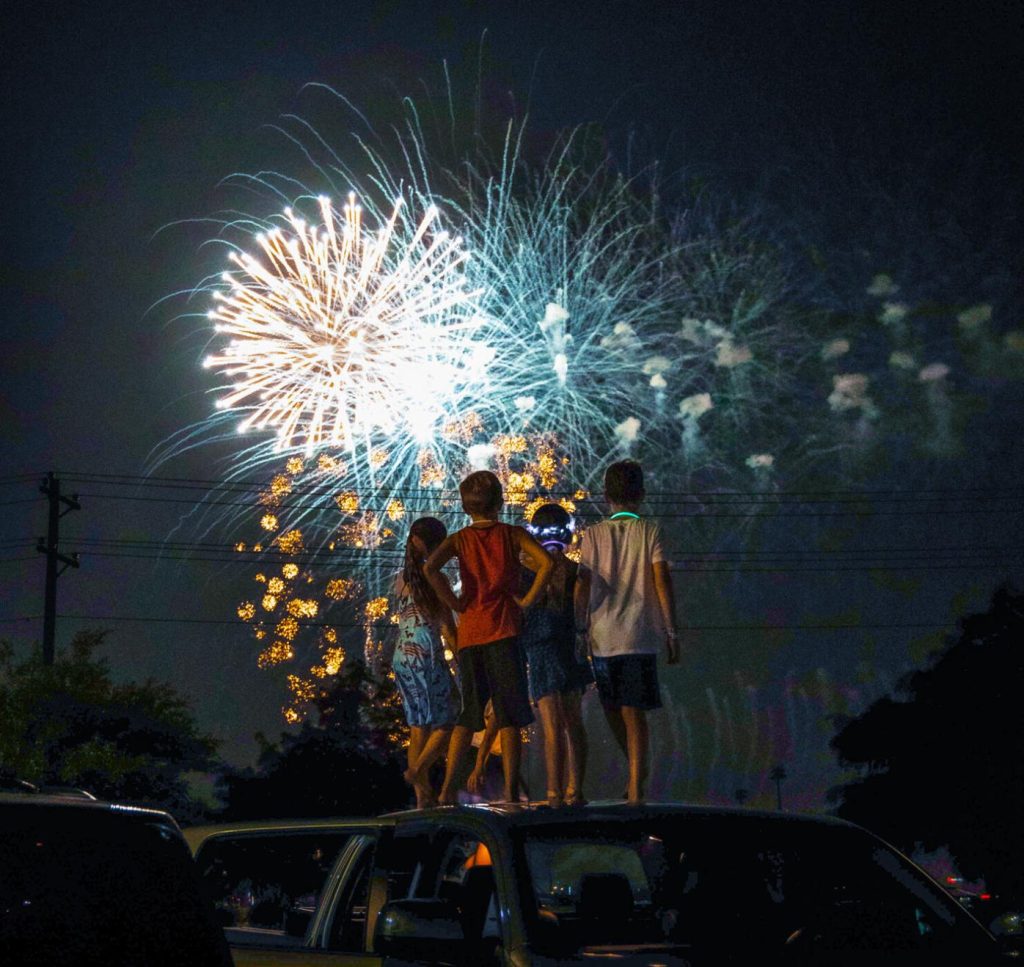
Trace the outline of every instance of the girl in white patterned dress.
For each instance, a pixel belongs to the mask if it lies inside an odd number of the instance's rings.
[[[430,767],[447,747],[452,727],[460,711],[460,702],[452,673],[445,658],[443,638],[454,643],[455,627],[451,611],[441,602],[423,574],[423,562],[448,535],[443,523],[432,517],[424,517],[413,522],[407,541],[404,566],[395,583],[394,596],[399,618],[393,668],[410,731],[407,769],[403,776],[414,788],[418,808],[432,805],[436,798],[428,778]]]

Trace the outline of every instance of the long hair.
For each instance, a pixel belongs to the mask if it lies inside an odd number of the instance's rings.
[[[539,606],[557,613],[573,613],[573,597],[577,572],[577,565],[566,556],[561,548],[556,553],[546,547],[545,549],[553,561],[551,576],[542,594]]]
[[[423,571],[423,560],[413,543],[414,536],[423,541],[427,554],[432,553],[447,537],[446,526],[439,520],[432,517],[423,517],[415,520],[410,529],[406,544],[402,576],[418,611],[429,620],[435,622],[440,618],[443,609],[436,593],[427,580]]]

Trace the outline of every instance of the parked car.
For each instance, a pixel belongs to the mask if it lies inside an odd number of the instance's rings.
[[[102,965],[108,967],[231,967],[230,952],[201,889],[193,862],[175,820],[165,812],[97,801],[91,797],[40,794],[29,792],[0,793],[0,963],[7,965]]]
[[[184,830],[209,893],[222,916],[236,964],[322,965],[410,963],[458,965],[588,963],[703,965],[730,963],[855,964],[994,963],[1002,960],[997,942],[930,877],[873,835],[844,821],[746,810],[674,805],[597,805],[561,811],[509,805],[453,807],[393,814],[378,818],[238,823]]]

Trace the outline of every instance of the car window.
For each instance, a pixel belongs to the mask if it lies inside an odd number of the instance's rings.
[[[417,898],[447,901],[457,913],[474,963],[485,964],[491,961],[500,942],[501,934],[496,887],[489,845],[475,836],[456,829],[439,826],[427,833],[421,830],[410,833],[398,830],[388,853],[389,899]]]
[[[400,827],[382,849],[381,863],[386,872],[387,882],[387,900],[399,900],[433,895],[432,873],[428,868],[432,854],[431,843],[431,830],[420,827]]]
[[[632,845],[612,843],[595,843],[583,841],[547,842],[530,842],[528,850],[535,889],[552,910],[571,910],[578,901],[586,877],[613,876],[625,878],[635,904],[649,903],[651,898],[650,884],[638,851]]]
[[[308,832],[255,832],[214,836],[203,842],[195,857],[204,886],[231,943],[260,946],[303,946],[329,874],[338,855],[352,834],[344,829]]]
[[[536,949],[559,955],[590,947],[660,944],[738,956],[745,950],[776,951],[815,957],[841,951],[903,951],[921,953],[980,943],[982,937],[935,885],[889,849],[862,831],[843,827],[788,828],[753,824],[650,822],[629,822],[539,826],[518,832],[535,906],[530,916]]]

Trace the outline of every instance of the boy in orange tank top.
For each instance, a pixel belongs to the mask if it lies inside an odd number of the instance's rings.
[[[425,563],[423,572],[441,600],[460,616],[457,632],[458,666],[463,706],[450,740],[445,778],[439,799],[440,804],[453,804],[458,800],[455,779],[474,732],[484,729],[484,708],[490,698],[502,741],[505,797],[509,802],[517,798],[521,756],[520,729],[533,722],[524,665],[518,642],[522,610],[531,606],[547,583],[552,567],[551,559],[525,529],[497,521],[504,501],[500,480],[488,470],[471,473],[460,485],[461,504],[473,523],[445,539]],[[461,583],[461,593],[457,599],[439,572],[452,557],[458,558]],[[535,572],[535,579],[524,597],[517,597],[521,553]]]

